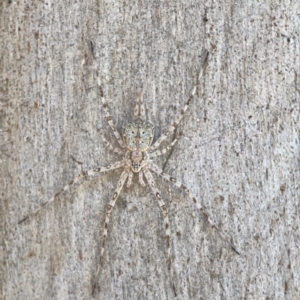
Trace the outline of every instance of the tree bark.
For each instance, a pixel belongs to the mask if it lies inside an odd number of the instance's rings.
[[[122,158],[106,149],[102,135],[116,147],[117,143],[107,123],[97,87],[98,75],[115,124],[120,133],[124,124],[132,120],[136,96],[143,88],[148,120],[155,126],[155,141],[179,115],[197,79],[204,57],[208,54],[207,65],[197,86],[197,92],[178,128],[168,141],[180,136],[179,142],[167,153],[154,160],[166,172],[184,183],[220,230],[239,251],[239,256],[222,240],[216,231],[182,191],[156,176],[155,180],[169,211],[173,278],[171,283],[168,267],[163,215],[149,186],[142,187],[134,176],[131,188],[124,187],[112,212],[100,275],[97,299],[175,299],[172,281],[178,299],[300,299],[299,212],[299,63],[300,9],[298,1],[225,1],[110,1],[32,1],[20,0],[0,2],[1,72],[0,132],[1,224],[1,257],[3,262],[1,270],[2,299],[92,299],[92,284],[99,261],[106,209],[121,173],[120,169],[84,179],[59,196],[53,203],[19,225],[19,220],[48,200],[82,171],[110,164]]]

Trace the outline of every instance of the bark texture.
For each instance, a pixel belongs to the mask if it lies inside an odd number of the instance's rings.
[[[208,63],[194,99],[173,138],[178,134],[182,137],[170,152],[154,160],[169,174],[183,181],[221,230],[229,237],[241,254],[237,255],[222,241],[216,232],[182,192],[155,176],[156,181],[167,204],[171,226],[171,246],[177,299],[300,299],[299,210],[299,126],[300,12],[299,1],[198,1],[119,1],[12,0],[0,2],[0,109],[1,143],[0,147],[1,243],[1,299],[91,299],[91,286],[98,263],[106,208],[121,173],[117,170],[84,180],[59,196],[55,202],[25,222],[18,225],[20,219],[46,201],[83,170],[109,164],[121,158],[106,149],[101,136],[118,146],[107,124],[96,84],[97,71],[115,123],[120,133],[123,123],[131,121],[136,97],[143,87],[148,118],[155,126],[155,140],[179,114],[195,82],[204,56],[208,52]],[[99,277],[100,290],[95,299],[175,299],[167,269],[165,237],[162,214],[150,188],[139,186],[135,176],[132,187],[123,189],[112,214],[101,273]]]

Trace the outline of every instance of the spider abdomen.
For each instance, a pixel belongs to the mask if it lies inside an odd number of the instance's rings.
[[[127,124],[123,127],[123,136],[124,142],[129,151],[138,151],[145,152],[151,145],[153,138],[154,135],[153,130],[153,125],[149,122],[145,121],[140,118],[139,118],[131,123]]]

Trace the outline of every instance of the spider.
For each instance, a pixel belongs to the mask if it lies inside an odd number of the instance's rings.
[[[167,250],[167,261],[168,269],[171,273],[171,280],[172,282],[170,239],[170,227],[167,208],[155,183],[151,171],[157,174],[164,179],[179,188],[186,194],[208,221],[212,227],[216,229],[220,236],[231,248],[235,253],[240,254],[235,248],[223,235],[215,224],[202,207],[191,194],[188,188],[174,177],[167,174],[152,161],[152,158],[163,154],[172,148],[177,141],[176,139],[166,147],[161,150],[157,149],[161,144],[175,129],[180,122],[189,106],[195,94],[197,85],[202,73],[200,71],[197,81],[190,94],[180,114],[164,134],[162,134],[153,144],[154,132],[154,126],[146,120],[145,109],[143,102],[142,92],[138,95],[134,112],[134,119],[131,123],[127,123],[122,129],[122,137],[115,127],[108,109],[108,105],[105,99],[99,78],[98,76],[98,86],[106,119],[116,138],[121,149],[113,147],[103,136],[104,142],[108,149],[120,155],[124,155],[122,159],[106,167],[100,167],[90,170],[83,171],[41,206],[27,215],[17,223],[23,222],[46,206],[53,202],[62,192],[66,191],[73,185],[85,177],[96,175],[100,173],[122,168],[124,168],[111,199],[107,207],[106,211],[99,263],[95,274],[95,278],[92,289],[94,294],[96,287],[102,259],[104,253],[110,216],[123,186],[127,179],[127,187],[131,186],[134,172],[138,174],[138,181],[142,186],[146,185],[144,178],[145,178],[155,196],[163,215]]]

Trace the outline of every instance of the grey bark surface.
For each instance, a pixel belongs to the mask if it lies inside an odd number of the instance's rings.
[[[181,191],[155,176],[157,184],[168,207],[171,226],[171,247],[177,299],[300,299],[299,212],[299,67],[300,1],[112,1],[20,1],[0,2],[0,88],[1,246],[1,299],[91,299],[91,284],[98,264],[106,209],[122,170],[117,170],[84,180],[59,196],[55,202],[25,222],[18,225],[20,219],[49,199],[83,170],[107,165],[121,158],[106,149],[101,136],[105,136],[116,147],[117,143],[107,123],[96,85],[97,71],[115,123],[120,133],[123,124],[132,120],[135,99],[143,86],[148,119],[155,125],[155,141],[179,114],[195,82],[205,53],[209,53],[207,66],[192,103],[173,137],[180,135],[180,140],[170,152],[154,160],[165,172],[183,181],[219,227],[230,239],[242,255],[237,255],[222,241],[216,232]],[[167,265],[163,216],[149,187],[140,186],[135,175],[132,187],[123,189],[112,214],[99,282],[101,290],[95,299],[175,299],[171,285]]]

